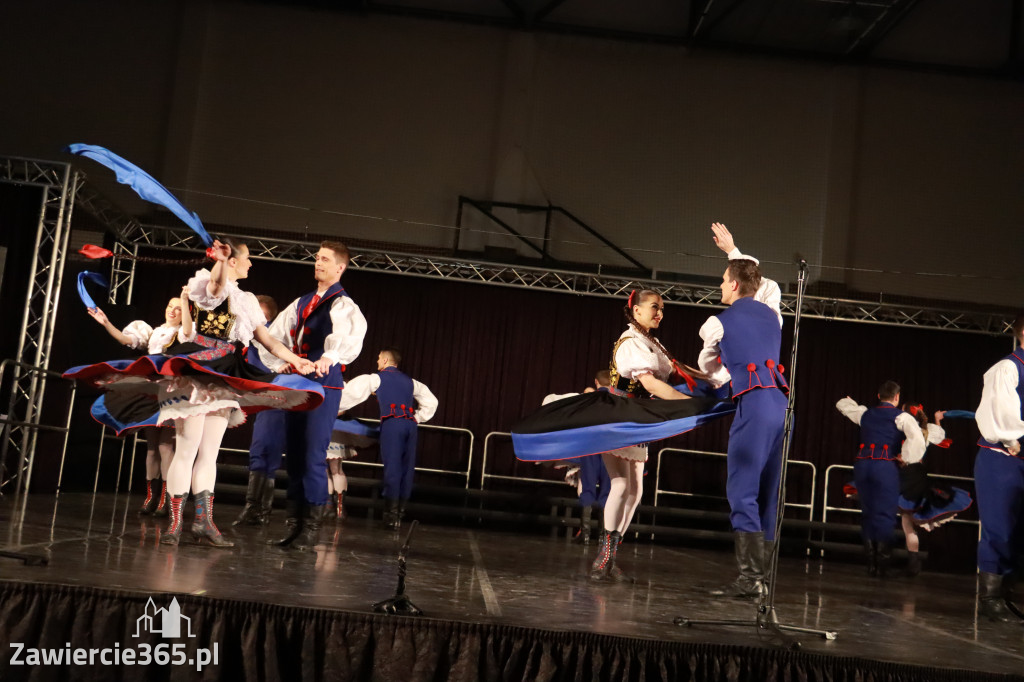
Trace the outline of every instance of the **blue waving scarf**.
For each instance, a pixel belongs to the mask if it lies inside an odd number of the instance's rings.
[[[78,274],[77,285],[78,293],[80,298],[87,308],[91,310],[97,308],[95,303],[87,291],[85,284],[87,280],[95,283],[105,288],[109,288],[109,282],[103,275],[88,271],[83,271]]]
[[[159,182],[147,173],[133,164],[104,148],[99,146],[82,144],[71,144],[66,149],[71,153],[89,158],[107,167],[115,172],[117,181],[130,187],[144,200],[164,206],[177,216],[197,234],[206,246],[211,246],[213,241],[202,224],[197,214],[191,212]]]

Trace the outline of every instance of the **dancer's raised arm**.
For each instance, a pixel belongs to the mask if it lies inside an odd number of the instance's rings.
[[[759,266],[759,260],[749,255],[743,254],[735,244],[732,234],[724,224],[716,222],[712,224],[713,239],[717,247],[726,253],[730,261],[735,260],[748,260]],[[781,304],[781,290],[778,283],[762,275],[760,282],[753,298],[769,306],[777,315],[780,326],[782,325]]]

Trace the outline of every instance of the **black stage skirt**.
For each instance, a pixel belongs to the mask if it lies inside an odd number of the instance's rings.
[[[516,457],[525,461],[549,461],[596,454],[664,439],[689,431],[707,422],[735,412],[735,406],[716,397],[694,397],[684,400],[664,400],[621,397],[606,391],[596,391],[566,398],[548,404],[516,424],[511,430]]]

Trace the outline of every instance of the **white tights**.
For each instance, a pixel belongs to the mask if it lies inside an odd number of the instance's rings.
[[[343,492],[347,491],[347,477],[342,468],[342,460],[338,458],[327,460],[329,476],[328,477],[328,491],[331,496],[337,492]]]
[[[175,433],[176,447],[167,475],[167,492],[171,495],[187,495],[191,486],[192,492],[213,491],[216,478],[216,463],[220,445],[228,424],[227,415],[220,411],[203,415],[198,415],[175,420]]]
[[[610,453],[603,453],[601,456],[610,478],[609,494],[604,509],[604,524],[606,530],[624,534],[629,525],[642,497],[644,462],[630,460],[618,457]]]
[[[166,480],[169,466],[174,454],[173,434],[169,428],[163,427],[146,427],[144,431],[147,445],[146,464],[146,480],[159,479]]]
[[[905,535],[906,543],[906,547],[908,551],[913,552],[919,551],[919,539],[911,514],[904,512],[900,514],[902,527]]]

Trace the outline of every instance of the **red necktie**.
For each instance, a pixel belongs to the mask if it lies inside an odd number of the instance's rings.
[[[303,320],[305,320],[316,306],[321,298],[319,294],[315,294],[308,305],[304,308],[303,313]]]
[[[294,339],[296,346],[293,350],[305,358],[305,352],[308,348],[308,344],[304,343],[299,346],[299,338],[304,337],[307,330],[305,326],[306,320],[322,297],[318,294],[315,295],[303,310],[302,315],[298,322]]]

